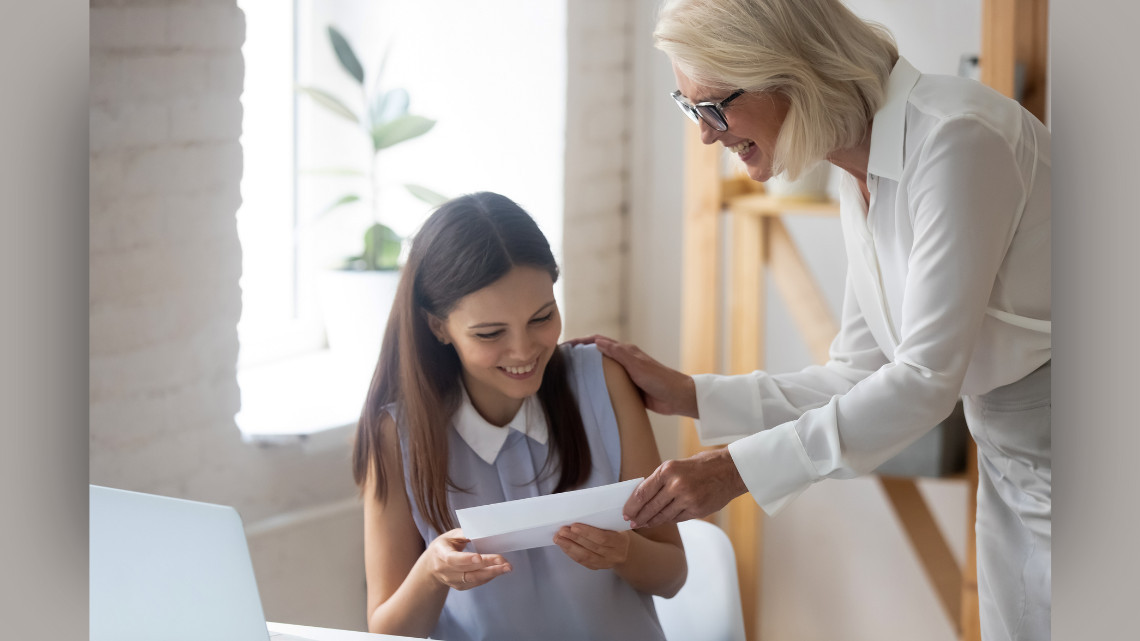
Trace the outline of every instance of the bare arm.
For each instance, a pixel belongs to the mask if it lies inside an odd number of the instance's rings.
[[[576,524],[561,530],[555,540],[569,556],[584,566],[594,569],[609,567],[638,591],[668,597],[674,596],[684,583],[688,573],[680,536],[674,523],[635,531],[613,532]],[[603,357],[603,366],[608,390],[618,423],[621,443],[621,481],[647,476],[660,464],[660,458],[645,409],[637,389],[621,365],[607,357]]]
[[[500,555],[481,555],[461,551],[467,542],[458,528],[443,534],[426,547],[413,521],[410,502],[404,488],[404,478],[396,428],[390,416],[386,416],[381,426],[383,459],[387,487],[386,502],[380,503],[375,496],[375,475],[370,473],[364,489],[365,552],[368,628],[370,632],[425,637],[434,629],[450,589],[468,589],[481,585],[511,569]]]

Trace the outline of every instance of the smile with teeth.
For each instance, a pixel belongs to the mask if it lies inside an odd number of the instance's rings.
[[[538,359],[526,365],[519,367],[515,367],[501,366],[500,369],[514,376],[522,376],[531,373],[537,365]]]
[[[746,140],[731,146],[726,147],[732,152],[736,154],[740,154],[744,152],[750,148],[750,147],[755,144],[751,141]]]

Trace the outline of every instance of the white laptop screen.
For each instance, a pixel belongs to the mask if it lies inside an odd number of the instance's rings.
[[[265,641],[269,638],[241,520],[234,508],[94,486],[90,487],[90,641],[201,641],[207,639],[242,641]]]

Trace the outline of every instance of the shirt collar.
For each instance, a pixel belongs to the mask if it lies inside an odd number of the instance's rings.
[[[482,417],[474,407],[465,388],[461,384],[462,402],[453,423],[458,434],[479,457],[489,464],[493,464],[509,435],[509,429],[513,429],[544,445],[548,438],[548,426],[539,401],[535,396],[527,397],[516,414],[506,426],[500,427],[491,424]]]
[[[900,55],[888,79],[886,91],[886,100],[874,116],[871,137],[871,143],[868,162],[868,173],[896,181],[900,181],[904,159],[904,141],[906,120],[906,110],[910,92],[921,75],[904,57]]]

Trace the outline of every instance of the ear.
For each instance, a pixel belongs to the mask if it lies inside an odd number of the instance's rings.
[[[425,314],[429,328],[441,344],[447,345],[451,343],[450,337],[446,328],[445,322],[432,314],[424,312]]]

